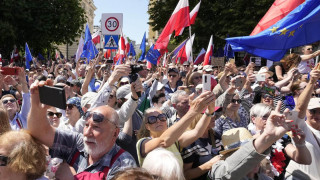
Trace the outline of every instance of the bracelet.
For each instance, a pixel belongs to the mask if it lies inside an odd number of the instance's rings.
[[[131,94],[131,98],[135,101],[139,100],[137,99],[135,99]]]
[[[18,82],[17,84],[12,87],[16,87],[15,88],[20,84]]]
[[[305,142],[301,144],[295,144],[296,147],[305,147],[306,146]]]
[[[208,117],[213,117],[215,114],[216,113],[210,114],[206,112],[204,114]]]

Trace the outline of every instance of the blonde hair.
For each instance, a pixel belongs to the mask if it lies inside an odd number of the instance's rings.
[[[138,132],[138,136],[137,134],[138,139],[140,139],[146,137],[150,137],[150,132],[146,127],[146,123],[148,122],[147,120],[149,116],[148,114],[152,112],[157,111],[161,113],[163,112],[158,108],[154,107],[152,108],[150,108],[145,111],[145,115],[144,115],[142,124],[140,130]]]
[[[10,127],[9,120],[7,110],[2,107],[2,103],[1,102],[0,109],[0,135],[6,132],[11,130],[11,125]]]
[[[0,146],[4,151],[8,153],[9,162],[7,167],[9,167],[12,171],[21,173],[25,174],[28,180],[31,180],[39,178],[43,175],[46,169],[46,153],[45,149],[42,144],[38,142],[25,130],[18,131],[9,131],[0,136]]]
[[[202,75],[202,74],[198,72],[193,72],[190,76],[188,80],[188,85],[194,85],[193,80],[193,78],[197,75],[203,76]]]

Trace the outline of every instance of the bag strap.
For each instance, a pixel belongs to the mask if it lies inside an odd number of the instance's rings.
[[[18,116],[17,114],[16,122],[21,130],[22,128],[23,130],[23,125],[21,121],[18,117]]]
[[[118,158],[121,154],[125,152],[125,150],[121,148],[112,158],[110,164],[110,166],[106,166],[103,171],[104,175],[104,177],[106,177],[110,168]]]
[[[72,158],[71,162],[68,164],[71,166],[73,166],[75,162],[78,158],[80,156],[80,152],[78,151],[76,151],[76,152]]]

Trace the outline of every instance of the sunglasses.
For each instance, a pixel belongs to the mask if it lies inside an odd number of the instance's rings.
[[[97,123],[99,123],[103,122],[105,118],[103,114],[96,112],[87,111],[84,116],[84,120],[88,121],[92,116],[92,120]],[[107,121],[113,124],[117,127],[117,125],[113,122],[109,120]]]
[[[236,101],[239,105],[242,101],[241,99],[232,99],[231,101],[232,103],[236,103]]]
[[[315,115],[317,112],[319,115],[320,111],[318,111],[315,109],[312,109],[308,110],[310,114]]]
[[[122,86],[130,83],[126,82],[121,82],[120,85]]]
[[[7,165],[9,162],[9,158],[6,156],[0,155],[0,166],[7,166]]]
[[[189,65],[184,65],[184,67],[189,67]]]
[[[313,48],[309,48],[306,50],[313,50]]]
[[[312,97],[320,97],[320,94],[312,94]]]
[[[265,99],[268,98],[273,99],[275,97],[273,96],[268,94],[264,94],[262,97]]]
[[[177,75],[171,74],[167,75],[170,77],[174,77],[172,78],[177,77]]]
[[[46,78],[53,79],[55,78],[53,76],[49,76]]]
[[[165,114],[161,114],[157,116],[149,116],[147,119],[148,123],[147,121],[148,124],[153,124],[157,122],[157,118],[158,119],[163,122],[167,121],[166,115]]]
[[[49,111],[47,113],[48,116],[53,117],[54,115],[58,118],[60,118],[62,115],[63,114],[58,112],[56,113]]]
[[[67,104],[66,107],[67,105],[67,109],[72,110],[74,106],[73,104]]]
[[[8,100],[3,100],[2,102],[3,104],[7,104],[8,102],[12,103],[16,102],[16,99],[10,99]]]

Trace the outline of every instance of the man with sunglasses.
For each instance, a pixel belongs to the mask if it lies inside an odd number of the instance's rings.
[[[169,100],[170,96],[169,94],[171,94],[177,91],[179,86],[182,86],[183,84],[183,82],[179,80],[180,76],[179,78],[179,70],[177,68],[173,67],[171,68],[169,68],[167,78],[168,78],[168,82],[166,83],[164,87],[165,87],[165,92],[167,100],[168,98]]]
[[[286,170],[286,178],[291,179],[319,179],[320,175],[320,168],[319,170],[320,164],[320,98],[312,98],[312,93],[314,90],[315,85],[317,81],[320,77],[320,70],[312,70],[310,73],[310,80],[305,88],[298,98],[298,102],[296,106],[296,110],[298,111],[298,116],[295,120],[294,124],[297,124],[300,129],[305,133],[305,143],[303,144],[294,145],[298,148],[304,146],[306,146],[311,153],[312,161],[310,165],[305,165],[299,164],[293,161],[290,162]]]
[[[76,179],[81,179],[88,178],[92,179],[97,178],[101,179],[98,173],[107,179],[111,179],[117,172],[129,167],[135,167],[136,165],[135,161],[130,154],[126,152],[119,147],[115,143],[119,133],[119,126],[120,120],[115,110],[107,106],[100,106],[86,112],[83,118],[85,121],[85,125],[83,130],[83,134],[60,130],[52,128],[46,118],[46,106],[43,106],[40,102],[38,86],[40,85],[38,81],[31,86],[31,107],[28,119],[29,126],[28,127],[30,134],[42,143],[50,148],[50,155],[53,157],[58,157],[66,161],[78,173],[73,177]],[[41,81],[41,85],[46,84]]]

